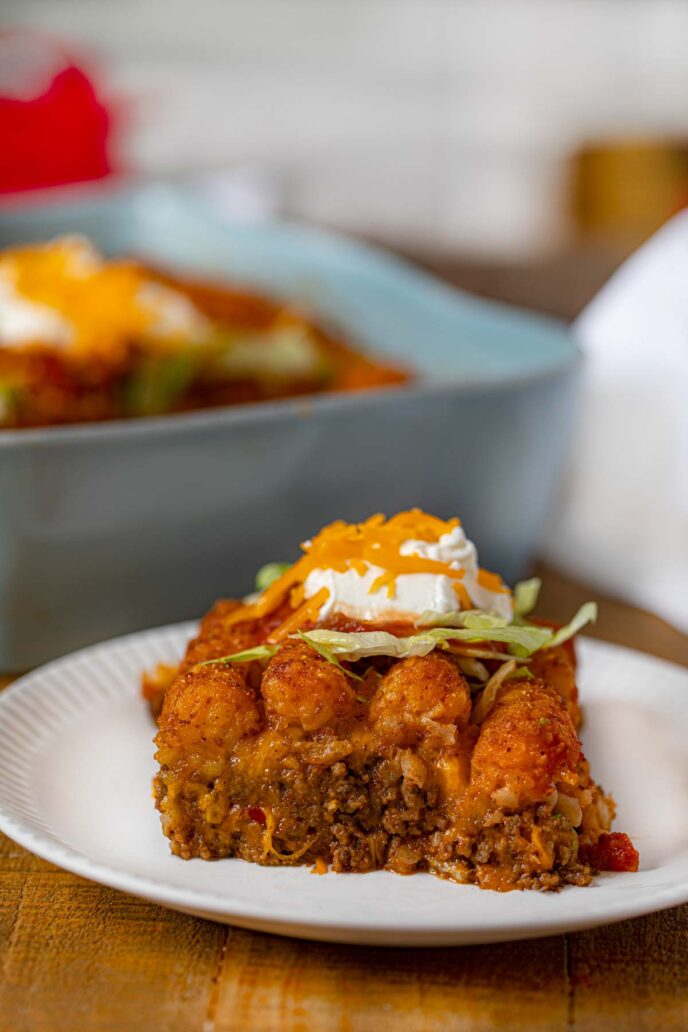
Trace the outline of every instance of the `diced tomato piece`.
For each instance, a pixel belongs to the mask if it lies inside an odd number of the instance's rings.
[[[599,871],[637,871],[639,863],[639,854],[626,834],[620,833],[601,834],[597,842],[591,845],[582,845],[579,851],[579,859]]]
[[[263,826],[266,826],[267,822],[266,815],[263,809],[259,807],[249,807],[246,812],[249,818],[257,822]]]

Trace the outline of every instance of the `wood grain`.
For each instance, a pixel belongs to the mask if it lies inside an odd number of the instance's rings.
[[[375,1032],[388,1027],[396,1032],[443,1032],[456,1029],[547,1030],[567,1030],[567,989],[563,938],[460,949],[402,950],[348,947],[298,942],[232,930],[220,975],[214,1025],[217,1032],[300,1030]]]
[[[0,1027],[3,1032],[73,1032],[77,1030],[183,1030],[202,1027],[212,989],[211,975],[217,965],[225,934],[222,927],[178,914],[86,882],[33,857],[0,837],[0,873],[2,889],[0,912]]]
[[[688,1029],[688,906],[683,906],[617,925],[605,927],[568,937],[569,972],[572,998],[572,1025],[576,1032],[669,1032]]]

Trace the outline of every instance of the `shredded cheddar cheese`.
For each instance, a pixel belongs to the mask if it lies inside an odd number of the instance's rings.
[[[454,590],[461,608],[466,609],[470,609],[472,604],[470,597],[464,585],[457,581],[454,585]]]
[[[278,642],[297,630],[304,624],[317,617],[321,608],[329,596],[328,590],[324,587],[310,599],[305,602],[288,617],[276,630],[270,637],[270,642]]]
[[[387,588],[387,598],[395,598],[395,586],[396,574],[390,571],[386,571],[374,580],[369,590],[369,594],[374,594],[383,588]]]
[[[481,568],[478,573],[477,578],[479,584],[483,587],[491,591],[498,592],[504,591],[505,589],[500,577],[496,574]]]
[[[140,266],[133,261],[104,259],[86,239],[76,236],[66,236],[44,244],[29,245],[7,250],[0,257],[0,276],[9,283],[18,297],[54,311],[70,329],[68,347],[75,352],[85,352],[118,362],[134,341],[150,344],[181,342],[189,337],[189,321],[196,321],[199,327],[206,322],[184,295],[159,284]],[[181,316],[186,322],[177,330],[169,325],[170,304],[175,307],[175,317]],[[52,345],[51,340],[35,340],[33,344]]]
[[[304,582],[313,570],[332,570],[341,573],[351,570],[363,576],[371,566],[383,570],[370,587],[370,594],[386,589],[387,598],[395,598],[395,580],[399,575],[422,573],[440,575],[452,579],[459,608],[470,609],[472,605],[468,592],[461,581],[466,572],[447,562],[412,554],[403,556],[400,550],[405,541],[414,540],[435,543],[461,524],[457,518],[445,521],[416,509],[394,515],[388,520],[381,514],[376,514],[358,525],[337,521],[327,526],[311,540],[302,545],[304,555],[265,590],[254,603],[242,606],[229,616],[229,624],[265,617],[275,610],[288,598],[293,611],[271,636],[271,641],[279,641],[308,621],[315,622],[330,593],[324,588],[304,602]],[[479,583],[493,591],[508,592],[498,575],[480,569]]]

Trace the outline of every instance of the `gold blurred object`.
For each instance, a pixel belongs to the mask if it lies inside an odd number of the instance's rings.
[[[572,166],[571,202],[573,217],[579,236],[585,239],[607,240],[631,249],[647,238],[673,214],[688,204],[688,140],[637,138],[603,141],[587,144],[574,156]]]

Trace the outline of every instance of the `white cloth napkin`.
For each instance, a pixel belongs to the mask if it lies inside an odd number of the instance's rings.
[[[577,578],[658,614],[688,633],[688,209],[674,217],[615,273],[574,324],[574,331],[586,355],[583,394],[568,477],[546,531],[544,554],[549,561]]]

